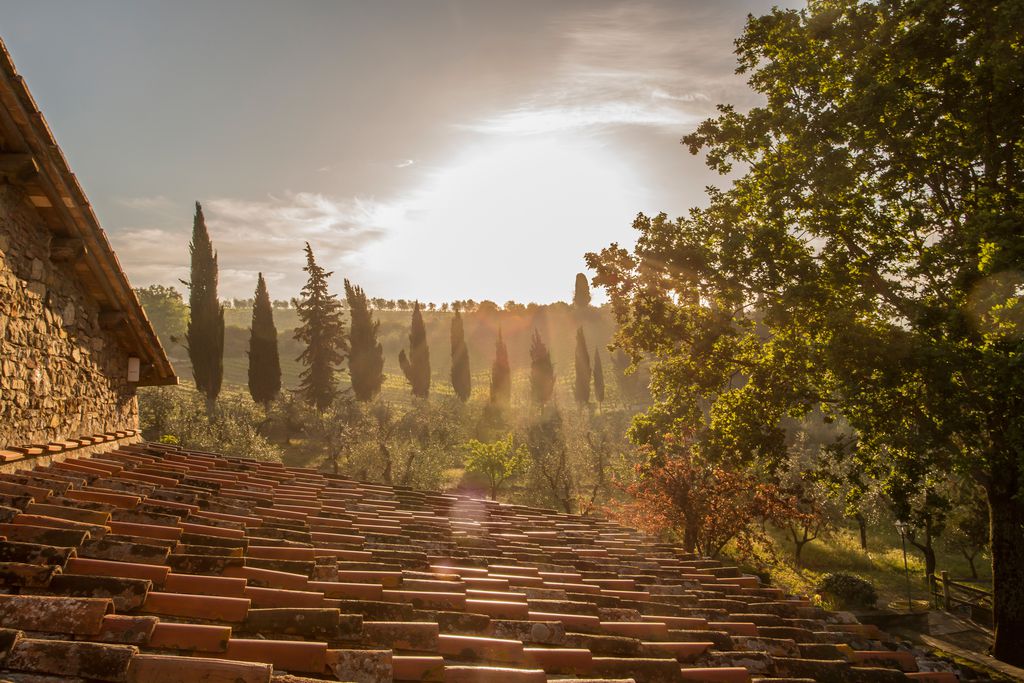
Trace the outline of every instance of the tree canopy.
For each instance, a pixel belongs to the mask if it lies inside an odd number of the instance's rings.
[[[591,296],[590,287],[585,273],[577,273],[575,279],[573,302],[573,306],[579,309],[585,309],[589,307],[591,302]]]
[[[294,330],[295,338],[306,345],[298,359],[305,367],[300,376],[299,394],[305,402],[322,412],[330,406],[338,394],[336,373],[346,358],[348,350],[348,342],[341,305],[336,295],[330,293],[327,280],[332,274],[316,263],[313,251],[308,242],[305,246],[307,282],[301,291],[297,306],[297,313],[301,325]]]
[[[530,378],[531,396],[534,403],[542,406],[548,403],[553,397],[555,381],[554,367],[549,350],[541,338],[539,332],[535,330],[532,340],[530,349],[531,365]]]
[[[189,308],[190,314],[186,335],[186,343],[197,389],[206,397],[208,410],[212,410],[221,388],[223,376],[224,326],[224,311],[217,294],[218,278],[217,256],[208,232],[200,203],[196,201],[192,238],[189,247],[191,259],[190,280],[182,283],[189,288]]]
[[[511,400],[511,371],[508,356],[507,348],[504,342],[501,329],[499,328],[495,346],[495,357],[492,365],[490,389],[490,402],[494,405],[509,405]]]
[[[274,322],[272,305],[263,275],[259,272],[252,312],[252,320],[250,332],[248,382],[250,393],[254,401],[267,406],[279,394],[281,387],[281,370],[278,346],[277,330]]]
[[[476,439],[469,440],[465,446],[467,453],[466,470],[482,475],[487,479],[490,499],[496,500],[502,484],[522,471],[528,465],[528,451],[524,445],[515,443],[513,434],[509,432],[504,437],[491,442],[482,442]]]
[[[152,285],[134,290],[162,344],[169,351],[172,345],[183,343],[189,319],[189,311],[185,304],[181,294],[176,288],[160,285]]]
[[[360,401],[371,401],[380,391],[383,383],[384,353],[382,344],[378,341],[379,321],[374,320],[366,295],[362,288],[345,279],[344,287],[350,315],[349,356],[349,368],[352,388],[355,398]]]
[[[936,0],[812,0],[805,11],[781,10],[751,20],[737,42],[740,70],[766,102],[744,114],[727,104],[683,141],[692,153],[705,153],[710,168],[736,177],[726,189],[709,189],[709,205],[679,219],[639,216],[633,225],[640,233],[632,253],[615,245],[587,257],[600,285],[607,289],[620,324],[618,343],[635,355],[653,355],[652,383],[656,404],[632,426],[634,439],[656,446],[668,432],[686,432],[707,459],[775,463],[784,453],[779,420],[820,406],[827,415],[843,417],[857,434],[844,455],[895,491],[922,480],[928,472],[955,471],[984,487],[991,515],[996,656],[1011,663],[1024,660],[1024,570],[1024,298],[1023,120],[1018,111],[1024,96],[1024,15],[1020,2],[989,0],[955,4]]]
[[[419,398],[427,398],[429,394],[431,375],[429,353],[426,331],[419,302],[416,302],[413,309],[409,337],[409,351],[408,356],[403,348],[399,353],[399,364],[410,386],[412,394]]]
[[[589,403],[591,391],[590,385],[591,381],[592,369],[588,346],[582,326],[577,329],[576,338],[576,345],[574,359],[575,380],[574,385],[574,397],[577,403],[582,406]]]
[[[596,400],[599,404],[604,402],[605,398],[605,383],[602,362],[600,356],[600,351],[599,347],[595,347],[593,358],[593,379],[594,395]]]
[[[468,346],[466,342],[463,321],[460,311],[456,308],[451,324],[450,338],[451,342],[451,382],[456,395],[464,404],[468,400],[471,392],[471,377]]]

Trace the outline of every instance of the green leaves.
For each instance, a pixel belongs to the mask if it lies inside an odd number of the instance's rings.
[[[336,295],[329,293],[327,280],[333,273],[324,270],[316,261],[311,246],[306,242],[305,249],[307,264],[304,270],[308,275],[307,283],[303,288],[297,304],[297,313],[301,324],[294,330],[294,337],[307,345],[298,358],[307,367],[301,374],[298,392],[306,402],[322,412],[330,406],[338,394],[336,373],[347,356],[349,347],[341,305]]]
[[[636,218],[638,238],[633,252],[612,246],[586,259],[607,291],[620,328],[615,343],[633,357],[650,356],[655,406],[633,423],[632,439],[662,450],[670,433],[692,441],[702,457],[724,462],[772,465],[781,453],[778,424],[819,404],[847,422],[858,440],[849,457],[888,480],[890,493],[908,501],[913,491],[928,490],[933,473],[962,475],[986,484],[993,510],[1013,509],[1024,485],[1024,304],[1024,116],[1024,5],[1018,0],[979,0],[965,4],[934,0],[811,0],[804,11],[778,10],[751,20],[736,44],[740,70],[765,103],[744,113],[728,105],[682,140],[691,153],[704,153],[709,167],[721,173],[742,172],[726,190],[708,190],[708,205],[674,221],[665,216]],[[992,523],[1008,549],[1024,543],[1020,529]],[[1024,599],[1002,610],[1024,624]]]
[[[469,440],[465,445],[466,455],[466,470],[483,475],[488,479],[491,499],[495,499],[503,483],[525,470],[529,462],[529,450],[523,445],[515,443],[511,432],[504,437],[493,442],[482,442],[476,439]]]
[[[460,311],[456,308],[451,324],[450,339],[451,361],[451,381],[455,394],[464,403],[469,399],[472,385],[468,347],[466,342],[463,321]]]
[[[362,288],[345,279],[344,286],[351,320],[349,337],[350,341],[349,368],[353,392],[357,400],[365,402],[373,399],[380,391],[384,379],[383,374],[384,358],[382,345],[378,340],[379,321],[374,320],[366,295]]]
[[[189,320],[186,335],[186,343],[197,388],[206,396],[208,410],[212,411],[217,397],[220,392],[223,376],[224,312],[217,295],[218,273],[217,255],[213,248],[200,202],[196,202],[192,239],[189,246],[191,261],[189,282],[185,283],[189,290]]]
[[[264,278],[260,272],[255,293],[250,334],[248,374],[248,383],[250,394],[254,401],[268,407],[271,401],[279,394],[281,387],[281,373],[277,334],[270,297]]]
[[[410,385],[411,393],[416,397],[426,399],[429,395],[429,390],[431,381],[429,351],[425,327],[418,300],[414,305],[409,336],[409,354],[407,355],[404,349],[400,351],[399,362],[402,371]]]
[[[539,332],[535,329],[531,344],[530,351],[531,365],[530,378],[531,396],[534,403],[542,407],[552,400],[555,383],[554,366],[548,349],[541,338]]]

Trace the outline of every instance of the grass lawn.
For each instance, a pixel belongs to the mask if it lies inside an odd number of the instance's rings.
[[[868,529],[868,551],[861,551],[857,527],[840,528],[825,538],[814,541],[805,546],[803,553],[803,568],[798,570],[793,566],[792,553],[793,543],[780,533],[776,535],[777,547],[783,562],[771,572],[773,583],[795,594],[813,595],[815,586],[823,575],[830,572],[843,571],[861,576],[875,585],[879,595],[878,605],[905,609],[907,604],[907,591],[900,537],[893,525],[888,520]],[[953,580],[972,584],[987,590],[991,590],[991,568],[988,558],[979,556],[975,561],[980,576],[977,582],[971,581],[969,564],[960,554],[945,547],[940,539],[936,547],[937,573],[945,569]],[[907,558],[910,572],[911,592],[915,606],[924,608],[929,602],[923,555],[908,543]]]

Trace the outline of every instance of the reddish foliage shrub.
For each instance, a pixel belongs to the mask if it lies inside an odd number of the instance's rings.
[[[628,500],[612,503],[606,511],[617,520],[656,535],[669,535],[682,541],[685,550],[709,557],[716,557],[732,542],[738,556],[751,561],[770,550],[772,545],[764,530],[766,522],[781,526],[804,516],[795,497],[774,484],[760,479],[752,472],[730,469],[703,459],[691,445],[667,441],[666,454],[651,455],[635,467],[633,481],[619,484],[619,488],[628,495]]]

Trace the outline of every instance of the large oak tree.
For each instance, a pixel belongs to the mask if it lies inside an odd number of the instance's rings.
[[[727,105],[683,141],[693,153],[704,152],[711,168],[734,177],[726,190],[709,189],[709,206],[680,219],[637,217],[638,241],[632,253],[615,245],[587,259],[609,294],[620,325],[618,343],[634,353],[652,355],[655,404],[633,427],[633,437],[656,446],[661,434],[690,425],[706,456],[769,463],[781,455],[780,418],[819,407],[848,421],[858,438],[844,453],[896,491],[939,471],[954,471],[973,479],[984,489],[990,511],[997,658],[1020,665],[1024,658],[1024,444],[1024,116],[1024,4],[1018,0],[881,0],[811,0],[804,11],[777,10],[750,21],[737,43],[740,68],[765,103],[744,114]]]

